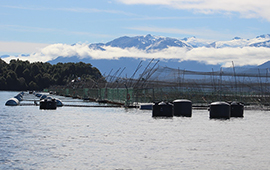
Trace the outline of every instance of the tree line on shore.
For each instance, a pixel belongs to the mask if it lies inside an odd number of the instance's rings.
[[[92,79],[93,80],[99,80],[102,76],[99,70],[95,67],[90,64],[81,62],[77,63],[58,63],[54,65],[46,62],[45,63],[41,62],[37,62],[31,63],[28,61],[23,61],[18,59],[16,60],[11,60],[8,64],[0,58],[0,90],[41,90],[48,87],[52,85],[64,85],[79,77],[84,80]]]

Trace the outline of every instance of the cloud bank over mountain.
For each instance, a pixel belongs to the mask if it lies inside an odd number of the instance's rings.
[[[8,62],[13,59],[27,60],[31,62],[41,61],[44,62],[56,59],[58,57],[72,57],[76,56],[80,59],[88,58],[97,59],[118,59],[122,57],[148,59],[152,59],[152,58],[164,60],[169,59],[176,59],[180,61],[185,61],[192,60],[202,62],[208,64],[219,64],[224,67],[229,67],[234,62],[236,66],[253,65],[259,65],[269,60],[270,50],[270,36],[268,35],[259,36],[253,39],[242,39],[238,37],[228,41],[209,42],[209,40],[202,40],[195,37],[186,38],[181,40],[180,39],[148,35],[144,36],[126,37],[128,36],[121,37],[107,43],[98,43],[94,44],[84,43],[79,43],[71,45],[61,43],[49,45],[35,53],[32,53],[28,55],[24,55],[4,57],[1,58]]]

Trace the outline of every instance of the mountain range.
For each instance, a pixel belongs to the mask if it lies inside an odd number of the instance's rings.
[[[194,49],[202,47],[211,49],[212,48],[220,49],[221,48],[237,48],[252,47],[257,48],[261,47],[270,48],[270,34],[261,35],[256,37],[252,39],[246,39],[239,37],[235,37],[228,41],[215,41],[199,39],[195,37],[192,37],[180,39],[160,36],[155,36],[148,34],[149,35],[137,36],[132,37],[126,36],[120,37],[106,43],[92,43],[88,45],[88,48],[92,50],[106,51],[106,47],[117,47],[123,49],[133,48],[149,53],[160,51],[172,47],[183,48],[188,51]],[[96,67],[100,70],[102,74],[116,73],[118,69],[119,70],[123,70],[123,75],[127,76],[131,76],[142,61],[142,66],[141,71],[148,65],[151,59],[146,59],[131,57],[127,57],[123,56],[119,58],[115,59],[93,59],[91,56],[83,58],[75,55],[70,57],[64,56],[60,56],[47,62],[54,64],[60,62],[64,63],[69,62],[80,62],[91,63],[95,67]],[[159,66],[165,66],[173,68],[177,68],[195,71],[207,71],[220,70],[221,65],[211,65],[203,63],[198,61],[186,60],[180,62],[179,59],[161,59],[158,63]],[[259,68],[270,68],[270,62],[267,62],[259,66],[252,65],[241,67],[236,67],[236,70],[243,70],[252,69],[256,70]],[[7,57],[6,55],[0,57],[3,58]],[[158,59],[151,63],[154,64]]]
[[[94,43],[87,46],[91,49],[96,50],[106,51],[105,47],[117,47],[123,49],[130,48],[134,48],[145,51],[150,54],[153,51],[158,51],[163,50],[170,47],[177,47],[184,48],[188,50],[201,47],[210,48],[223,48],[230,47],[234,48],[253,47],[263,47],[270,48],[270,34],[262,35],[257,37],[253,39],[245,39],[238,37],[233,38],[232,40],[226,41],[215,41],[215,42],[207,40],[199,39],[195,37],[180,39],[158,36],[149,35],[131,37],[125,36],[118,38],[106,43]],[[83,62],[90,63],[94,66],[98,68],[103,74],[108,74],[111,72],[115,72],[119,69],[124,69],[123,73],[127,76],[131,76],[134,72],[142,60],[143,66],[146,67],[152,59],[147,59],[133,58],[123,57],[116,59],[99,59],[85,58],[81,59],[76,56],[71,57],[59,57],[54,60],[48,61],[52,64],[55,64],[59,62]],[[211,65],[207,64],[197,61],[193,61],[189,60],[180,62],[176,59],[168,59],[164,60],[160,60],[158,63],[159,66],[165,66],[173,68],[177,68],[195,71],[207,71],[220,70],[221,65]],[[251,65],[240,67],[236,67],[235,70],[238,71],[248,70],[252,68],[257,71],[257,68],[266,68],[270,67],[270,62],[265,63],[259,66]],[[227,70],[231,70],[231,68],[227,68]]]
[[[91,44],[90,43],[89,48],[104,50],[104,46],[118,47],[123,49],[125,48],[129,48],[134,47],[141,50],[151,51],[152,50],[161,50],[170,47],[185,47],[189,49],[201,47],[213,48],[236,47],[265,47],[270,48],[270,34],[262,35],[252,39],[246,39],[238,37],[234,37],[232,40],[226,41],[214,41],[199,39],[195,37],[192,37],[181,39],[172,38],[159,36],[155,36],[148,34],[149,35],[141,36],[136,36],[132,37],[124,36],[113,40],[107,43],[99,43]]]

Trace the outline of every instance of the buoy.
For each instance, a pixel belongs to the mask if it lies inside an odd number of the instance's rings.
[[[184,99],[177,99],[179,100],[174,100],[173,103],[173,115],[176,116],[180,116],[191,117],[192,115],[192,102],[190,100]]]
[[[161,102],[157,104],[156,102],[154,106],[153,104],[152,114],[152,117],[173,117],[173,113],[172,111],[173,105],[169,103]]]
[[[53,97],[51,96],[47,96],[46,99],[53,99]]]
[[[55,98],[57,107],[62,107],[63,105],[62,101],[60,99],[56,99]]]
[[[214,102],[210,104],[210,109],[209,107],[210,114],[210,118],[221,119],[229,119],[230,117],[230,105],[229,103],[220,101],[221,102]]]
[[[19,105],[20,102],[19,101],[17,98],[11,98],[4,104],[7,106],[15,106]]]
[[[35,96],[40,98],[42,95],[41,93],[36,93]]]
[[[20,94],[17,95],[13,97],[17,99],[20,101],[24,100],[23,99],[23,96]]]
[[[242,103],[238,102],[232,102],[231,105],[231,117],[243,117],[244,107],[244,105]]]
[[[47,95],[43,94],[42,96],[41,94],[40,100],[46,99],[47,97]]]

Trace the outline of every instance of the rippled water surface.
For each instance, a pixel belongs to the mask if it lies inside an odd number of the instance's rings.
[[[0,169],[269,169],[270,165],[270,111],[254,111],[248,110],[244,111],[244,118],[232,118],[228,120],[210,120],[208,110],[193,110],[192,118],[174,117],[170,119],[155,119],[151,117],[151,111],[143,111],[136,109],[112,108],[76,107],[63,107],[56,110],[41,110],[36,106],[5,106],[5,101],[19,93],[17,92],[0,92]],[[81,104],[81,101],[68,98],[62,98],[64,103]],[[82,103],[90,105],[97,105],[94,103]],[[33,97],[25,95],[26,99]]]

